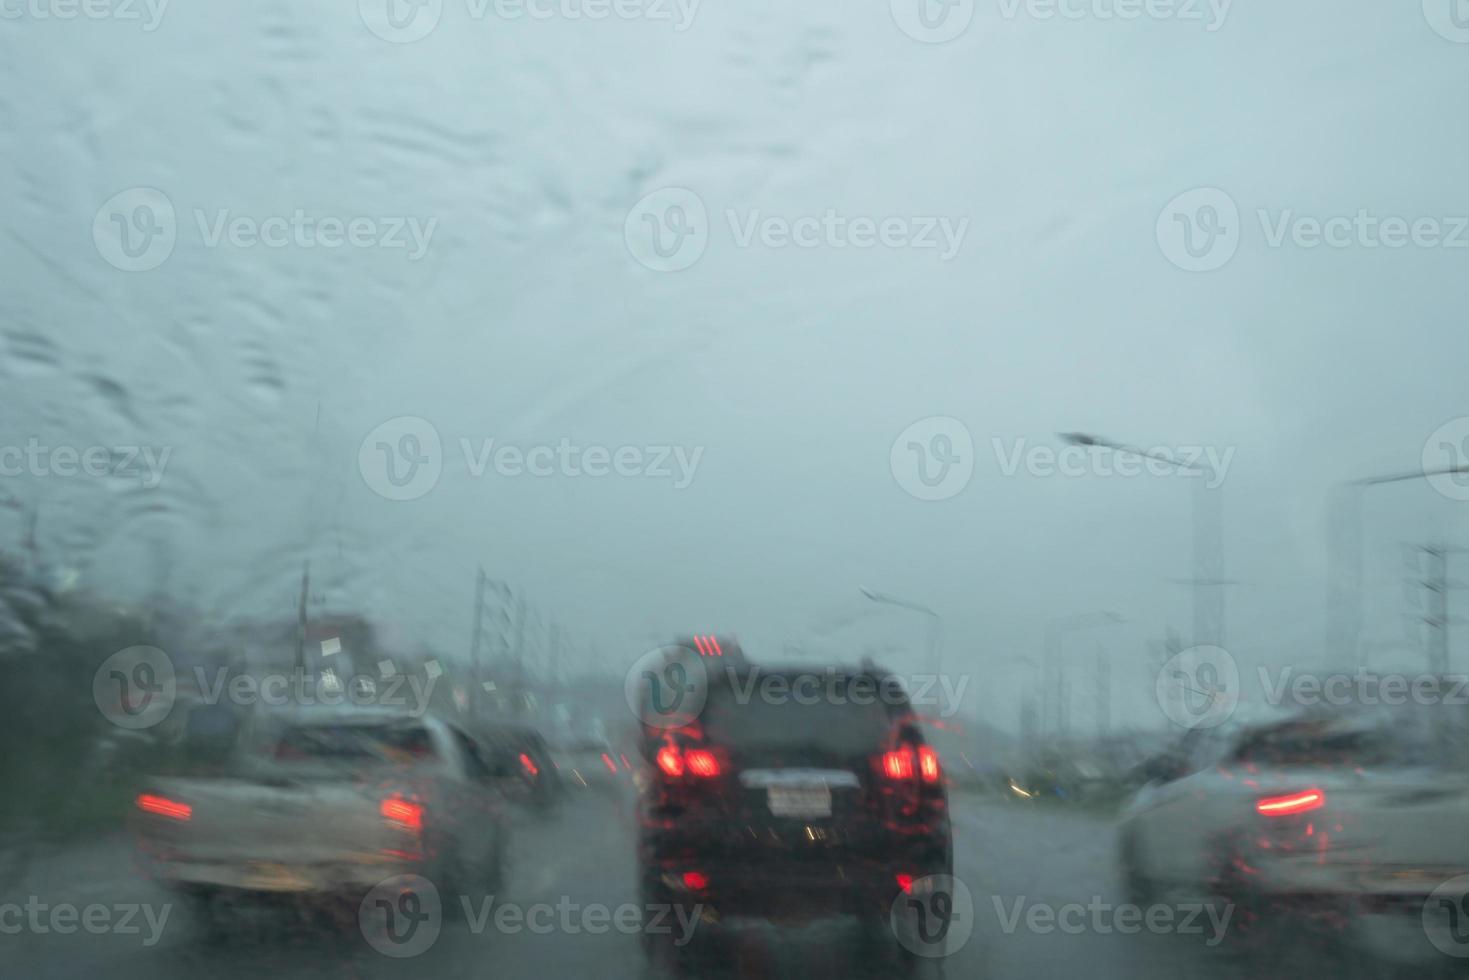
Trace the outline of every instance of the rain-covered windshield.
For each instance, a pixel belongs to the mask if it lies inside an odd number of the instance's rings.
[[[1432,711],[1469,712],[1469,264],[1468,0],[0,0],[0,977],[352,977],[1042,977],[1423,976],[1469,964],[1469,739]],[[868,700],[828,677],[892,678],[903,698]],[[805,675],[816,684],[732,690],[720,678]]]

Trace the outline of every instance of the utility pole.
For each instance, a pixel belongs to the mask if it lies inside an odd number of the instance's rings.
[[[474,620],[470,656],[473,691],[469,700],[473,715],[478,718],[483,692],[483,680],[481,654],[483,630],[483,619],[487,581],[487,576],[481,564],[477,569],[474,610]]]
[[[1063,670],[1058,677],[1058,703],[1057,710],[1058,714],[1057,723],[1059,739],[1064,742],[1069,736],[1069,706],[1070,694],[1067,676]]]
[[[548,690],[554,694],[560,691],[561,647],[559,624],[553,620],[549,627],[548,646],[548,671],[549,675],[547,683]]]
[[[527,614],[526,604],[523,596],[517,595],[515,603],[515,630],[513,644],[512,662],[517,694],[523,693],[525,683],[524,658],[525,633]]]
[[[1096,678],[1097,684],[1095,717],[1098,735],[1105,736],[1110,733],[1111,717],[1111,689],[1110,662],[1102,645],[1098,644],[1096,656]]]
[[[305,673],[305,643],[310,582],[310,561],[308,557],[303,564],[300,595],[298,606],[298,616],[295,658],[295,665],[298,671]]]

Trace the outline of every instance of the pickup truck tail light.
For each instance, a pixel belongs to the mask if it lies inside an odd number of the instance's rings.
[[[422,832],[424,809],[420,804],[398,797],[390,797],[380,803],[380,812],[389,823],[416,833]]]
[[[1325,803],[1325,794],[1321,790],[1314,788],[1291,794],[1262,798],[1255,803],[1255,810],[1262,815],[1275,817],[1292,815],[1311,811],[1321,808]]]
[[[136,799],[136,806],[142,811],[182,822],[190,821],[192,817],[192,807],[187,804],[169,799],[160,795],[148,794],[141,794]]]

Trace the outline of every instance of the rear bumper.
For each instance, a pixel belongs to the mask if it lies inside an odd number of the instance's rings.
[[[918,867],[905,863],[848,863],[816,864],[775,869],[739,864],[704,863],[696,867],[672,867],[653,871],[657,893],[645,896],[648,901],[701,905],[718,918],[756,918],[781,922],[801,921],[838,915],[884,915],[901,893],[899,874],[918,880],[928,875],[947,873],[948,867]],[[699,871],[708,883],[699,889],[686,888],[681,879],[685,870]]]
[[[917,881],[928,876],[952,873],[948,850],[930,841],[918,846],[906,841],[906,846],[892,846],[874,854],[835,850],[825,853],[793,853],[787,850],[765,851],[758,847],[738,854],[694,848],[644,854],[642,865],[646,901],[699,904],[720,918],[757,918],[782,921],[799,921],[844,914],[884,915],[902,892],[901,879]],[[690,872],[700,877],[699,887],[690,887],[684,876]]]
[[[215,888],[252,892],[286,894],[330,894],[360,892],[370,889],[386,879],[402,874],[422,873],[422,862],[398,857],[365,855],[360,858],[315,863],[256,861],[209,861],[142,858],[143,871],[150,877],[165,885],[178,888]]]

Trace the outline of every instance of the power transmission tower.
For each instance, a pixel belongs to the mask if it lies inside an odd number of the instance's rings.
[[[1443,544],[1417,545],[1414,550],[1423,556],[1424,566],[1414,584],[1427,592],[1427,599],[1423,613],[1418,617],[1427,627],[1427,659],[1430,673],[1440,676],[1448,674],[1450,661],[1449,626],[1454,621],[1449,612],[1449,596],[1452,589],[1462,587],[1462,583],[1451,582],[1448,576],[1448,559],[1451,554],[1463,553],[1465,549],[1451,547]]]

